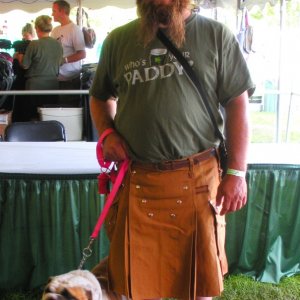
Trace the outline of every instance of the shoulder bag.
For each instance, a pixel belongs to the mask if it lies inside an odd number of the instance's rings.
[[[92,28],[91,27],[89,21],[88,13],[82,8],[81,14],[82,20],[82,24],[83,22],[84,24],[83,19],[85,19],[86,26],[83,26],[82,29],[83,35],[84,37],[85,47],[88,48],[92,49],[94,46],[96,42],[96,33],[94,29]],[[78,7],[77,12],[77,25],[80,26],[80,19],[79,14],[80,16],[80,11]]]

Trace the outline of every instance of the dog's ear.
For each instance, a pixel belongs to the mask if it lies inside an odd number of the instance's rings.
[[[83,288],[79,287],[68,287],[67,289],[66,287],[62,294],[66,299],[75,300],[93,300],[91,291],[84,290]]]
[[[47,284],[51,282],[52,281],[54,277],[52,276],[48,278]]]

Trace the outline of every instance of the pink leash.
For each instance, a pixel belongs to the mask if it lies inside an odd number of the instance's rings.
[[[87,258],[91,256],[92,252],[91,246],[99,234],[101,228],[107,215],[109,210],[126,174],[130,161],[127,159],[120,163],[120,167],[117,173],[114,162],[105,161],[103,157],[102,146],[104,139],[111,133],[115,132],[113,128],[108,128],[101,135],[97,144],[96,151],[97,158],[100,166],[101,172],[98,178],[98,184],[99,194],[107,194],[106,201],[103,208],[101,213],[94,228],[92,235],[90,237],[90,241],[87,247],[83,249],[82,255],[83,256],[78,269],[82,269],[85,262]],[[108,186],[110,181],[112,182],[113,186],[110,192]]]

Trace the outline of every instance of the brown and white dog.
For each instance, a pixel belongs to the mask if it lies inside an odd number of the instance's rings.
[[[42,298],[42,300],[123,300],[128,298],[119,295],[108,289],[108,278],[107,265],[108,261],[107,257],[101,260],[99,264],[95,266],[92,272],[85,270],[75,270],[61,275],[55,276],[50,278],[45,288]]]
[[[66,300],[70,299],[75,300],[105,300],[109,299],[104,291],[102,291],[100,284],[95,276],[91,272],[84,270],[74,270],[74,271],[50,278],[48,283],[43,293],[42,300]]]

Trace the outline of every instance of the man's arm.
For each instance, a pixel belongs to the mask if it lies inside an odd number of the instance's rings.
[[[249,139],[250,135],[249,131],[248,110],[248,93],[244,92],[243,94],[233,99],[225,106],[226,116],[225,126],[226,128],[226,142],[228,153],[228,168],[241,171],[246,171],[247,165],[247,156],[249,144]],[[222,204],[221,214],[225,214],[229,212],[235,211],[241,208],[246,204],[247,198],[247,187],[245,177],[241,177],[227,174],[220,183],[217,195],[217,205]]]
[[[20,66],[24,69],[29,69],[24,67],[26,66],[23,65],[24,54],[19,53],[15,53],[14,55],[14,59],[15,57],[18,61]]]
[[[116,112],[116,106],[117,108],[116,100],[112,98],[105,101],[102,101],[92,96],[90,103],[91,114],[93,122],[99,134],[99,136],[103,133],[105,129],[110,128],[114,128],[114,119]],[[122,161],[128,158],[128,148],[126,142],[116,131],[106,137],[103,143],[103,154],[105,159],[112,161]]]
[[[116,112],[116,101],[113,99],[109,99],[106,101],[102,101],[92,96],[91,98],[90,105],[92,119],[95,126],[100,136],[105,129],[114,127],[114,123],[113,120],[115,116]]]
[[[84,59],[86,56],[86,51],[84,50],[80,50],[78,51],[73,54],[66,57],[64,57],[64,63],[70,63],[78,61]]]
[[[248,93],[244,92],[243,94],[236,98],[232,100],[227,104],[225,108],[226,114],[226,137],[228,153],[228,168],[244,171],[246,171],[247,165],[247,157],[249,145],[250,133],[249,127],[248,108]]]

